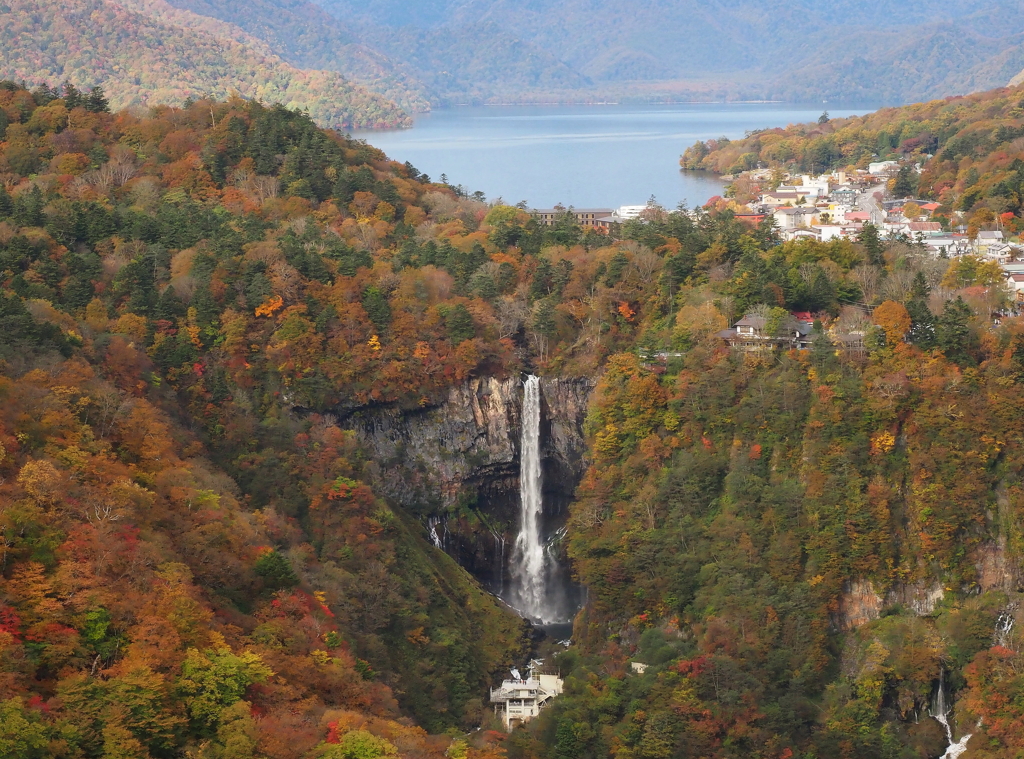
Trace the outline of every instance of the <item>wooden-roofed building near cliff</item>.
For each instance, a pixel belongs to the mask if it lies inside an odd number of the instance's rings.
[[[807,321],[803,321],[790,314],[774,330],[766,317],[755,314],[747,314],[744,318],[735,323],[732,328],[719,332],[718,336],[725,340],[731,347],[748,352],[755,352],[783,348],[809,349],[812,338],[813,324]]]

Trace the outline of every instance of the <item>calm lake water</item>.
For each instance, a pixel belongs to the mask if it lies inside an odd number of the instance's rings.
[[[460,107],[417,116],[414,128],[394,131],[353,133],[401,162],[408,161],[437,181],[443,172],[453,185],[463,185],[468,192],[483,191],[490,201],[500,197],[511,204],[526,200],[532,208],[549,207],[559,202],[567,206],[616,208],[621,205],[644,204],[653,194],[662,205],[671,208],[684,200],[691,208],[720,193],[724,184],[715,178],[679,172],[678,159],[684,149],[700,139],[741,137],[749,130],[817,120],[823,106],[760,104],[689,104],[683,105],[532,106]],[[864,114],[872,108],[830,109],[832,117]]]

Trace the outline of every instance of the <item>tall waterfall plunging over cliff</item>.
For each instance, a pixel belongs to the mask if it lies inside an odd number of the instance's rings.
[[[423,520],[425,537],[479,579],[480,583],[534,622],[568,624],[581,605],[583,590],[573,582],[565,546],[568,509],[588,464],[583,428],[594,379],[583,377],[546,377],[541,380],[512,376],[476,378],[450,389],[446,397],[416,409],[384,404],[339,414],[339,426],[352,430],[373,459],[372,482],[375,490]],[[524,535],[522,482],[532,482],[532,518]],[[523,558],[528,554],[533,558],[527,573]],[[549,634],[568,636],[568,632],[548,630]]]
[[[520,460],[520,511],[519,530],[514,544],[511,594],[514,606],[526,617],[535,622],[546,623],[558,621],[552,618],[552,612],[547,603],[548,556],[541,536],[541,521],[543,509],[541,460],[541,398],[539,377],[530,374],[524,382]]]

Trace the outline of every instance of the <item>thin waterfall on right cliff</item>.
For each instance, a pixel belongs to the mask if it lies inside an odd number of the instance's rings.
[[[940,670],[939,686],[933,700],[931,714],[944,728],[948,742],[948,747],[940,759],[956,759],[967,750],[967,745],[973,734],[964,734],[959,741],[954,741],[954,733],[949,721],[950,709],[946,702],[944,679],[944,671]]]

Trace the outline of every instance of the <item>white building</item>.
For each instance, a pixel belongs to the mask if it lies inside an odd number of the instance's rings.
[[[510,731],[517,725],[527,722],[539,715],[540,711],[554,698],[563,692],[563,680],[554,674],[540,674],[536,672],[535,663],[531,663],[530,675],[525,679],[506,679],[499,688],[490,690],[490,701],[495,704],[495,713],[501,715],[506,730]],[[513,675],[518,675],[517,671],[513,670]]]
[[[792,208],[788,207],[778,208],[773,211],[773,215],[780,231],[784,231],[810,227],[813,224],[818,221],[819,210],[812,206],[808,207],[798,207]]]
[[[921,242],[927,247],[932,254],[952,258],[963,256],[970,252],[970,242],[965,236],[949,233],[948,234],[926,236],[922,238]]]
[[[989,249],[997,246],[1002,247],[1004,243],[1004,237],[1002,231],[979,231],[974,242],[975,251],[980,255],[985,256],[989,253]]]
[[[858,237],[863,230],[863,224],[819,224],[814,227],[818,232],[821,242],[827,242],[833,239],[854,239]]]
[[[899,167],[899,163],[896,161],[881,161],[868,164],[868,173],[875,176],[884,175],[895,172]]]
[[[801,187],[809,194],[816,198],[823,197],[829,195],[830,189],[830,182],[828,176],[813,177],[809,175],[803,175],[801,178],[802,183]]]
[[[1008,289],[1014,302],[1018,304],[1024,302],[1024,273],[1008,273],[1006,283]]]
[[[642,213],[648,208],[648,205],[630,205],[620,206],[617,211],[616,215],[622,219],[632,219],[639,218]]]
[[[986,259],[995,261],[1001,264],[1010,262],[1019,257],[1022,249],[1018,246],[1003,242],[989,245],[982,254]]]

